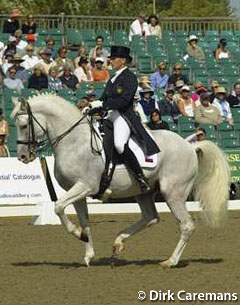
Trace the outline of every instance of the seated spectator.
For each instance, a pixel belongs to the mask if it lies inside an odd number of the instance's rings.
[[[105,48],[104,47],[104,37],[99,35],[99,36],[96,37],[96,46],[90,50],[89,54],[89,58],[91,62],[94,62],[97,57],[101,57],[103,58],[105,62],[107,62],[109,54],[109,51]]]
[[[11,60],[10,63],[12,63],[12,66],[10,67],[14,67],[17,73],[16,74],[16,78],[20,78],[24,85],[25,83],[26,85],[28,78],[28,74],[26,69],[21,65],[24,61],[25,60],[21,58],[19,54],[15,54]]]
[[[204,62],[205,60],[205,55],[202,49],[197,45],[198,39],[195,35],[190,35],[188,41],[188,45],[186,49],[186,52],[188,56],[196,59],[201,62]]]
[[[23,40],[22,37],[22,31],[19,29],[14,32],[14,36],[16,39],[16,47],[17,53],[21,55],[21,56],[25,55],[25,48],[26,48],[28,44],[27,41]]]
[[[151,130],[155,130],[164,129],[168,130],[170,129],[168,123],[162,120],[161,116],[161,112],[157,109],[154,109],[150,114],[150,122],[147,123],[147,125]]]
[[[88,61],[87,57],[81,57],[79,61],[79,67],[74,70],[74,74],[77,78],[79,83],[82,82],[89,82],[93,80],[92,75],[91,69],[89,65],[88,66],[89,61]]]
[[[162,89],[166,89],[166,88],[168,85],[168,81],[169,77],[167,73],[166,72],[166,63],[162,62],[158,64],[158,70],[151,75],[151,85],[153,89],[154,90],[158,88]]]
[[[6,139],[6,135],[0,128],[0,157],[10,157],[10,154],[8,148],[6,144],[5,137]]]
[[[11,66],[8,70],[7,74],[9,75],[5,78],[4,77],[3,83],[6,88],[17,90],[19,93],[24,87],[22,80],[16,77],[17,73],[15,67]]]
[[[174,66],[174,70],[173,74],[171,74],[168,80],[168,85],[172,85],[172,83],[175,87],[176,86],[176,82],[179,80],[181,80],[185,83],[183,84],[188,84],[188,80],[187,76],[183,75],[182,72],[182,67],[181,63],[176,63]]]
[[[145,75],[144,75],[140,77],[138,81],[138,87],[135,95],[136,97],[136,99],[140,99],[140,91],[143,89],[151,87],[151,82],[149,78],[149,76]]]
[[[229,104],[227,100],[227,93],[225,88],[223,87],[218,87],[215,92],[216,96],[213,101],[212,105],[216,106],[219,110],[221,114],[221,117],[225,120],[230,124],[233,125],[233,120],[231,110]]]
[[[16,30],[20,29],[19,18],[21,15],[21,14],[19,10],[20,9],[14,8],[11,12],[9,17],[10,18],[5,21],[4,20],[3,29],[3,33],[8,33],[12,35],[13,35]]]
[[[44,48],[46,49],[39,50],[39,52],[40,58],[39,63],[43,66],[45,74],[47,75],[49,74],[49,70],[52,66],[56,66],[56,64],[54,60],[53,62],[51,50],[48,48]]]
[[[14,54],[13,52],[9,51],[7,52],[6,52],[3,58],[2,69],[4,75],[8,75],[7,74],[8,69],[12,66],[12,61]]]
[[[175,88],[175,92],[173,96],[173,100],[177,103],[179,99],[181,96],[181,91],[183,86],[185,85],[183,81],[182,80],[178,80],[176,83]],[[173,84],[168,86],[171,88],[174,88]]]
[[[10,157],[10,154],[7,145],[7,139],[9,136],[9,126],[8,122],[4,119],[3,115],[3,111],[1,107],[0,110],[0,157]]]
[[[26,16],[26,20],[25,21],[22,25],[22,33],[25,34],[35,34],[36,32],[37,25],[36,22],[35,22],[32,14],[30,14]]]
[[[6,53],[11,52],[13,55],[16,54],[17,50],[16,45],[16,38],[14,36],[10,36],[7,44],[4,48],[3,51],[3,56],[7,55],[6,54]]]
[[[216,50],[214,51],[214,55],[217,60],[219,60],[225,58],[230,58],[231,56],[230,52],[227,49],[227,40],[225,38],[221,38],[218,45]]]
[[[192,93],[191,97],[197,106],[200,105],[200,95],[203,93],[207,93],[207,89],[203,86],[202,82],[198,81],[194,84],[195,92]]]
[[[93,81],[99,82],[104,81],[106,82],[110,77],[108,70],[103,67],[104,61],[104,59],[100,57],[97,57],[95,60],[95,66],[92,70],[92,77]]]
[[[174,91],[173,87],[170,87],[166,89],[166,94],[164,98],[159,101],[159,107],[160,111],[163,116],[171,116],[173,119],[174,123],[177,123],[177,121],[179,113],[178,107],[176,103],[173,98],[174,92]]]
[[[62,81],[63,88],[67,89],[71,89],[71,90],[75,91],[79,86],[78,78],[72,73],[71,67],[65,66],[63,70],[63,74],[64,75],[60,76],[61,83]]]
[[[55,41],[52,37],[48,36],[46,39],[45,43],[46,42],[45,50],[46,49],[48,49],[51,55],[51,59],[54,60],[58,57],[58,53],[56,49],[55,48]]]
[[[197,128],[196,132],[195,132],[186,138],[186,141],[190,142],[188,143],[196,144],[200,141],[201,141],[205,140],[206,132],[204,128]]]
[[[221,114],[218,108],[210,103],[209,93],[202,93],[200,97],[201,104],[200,105],[195,107],[194,110],[194,114],[195,122],[200,124],[203,123],[218,125],[221,124],[222,120]]]
[[[4,109],[0,108],[0,127],[1,133],[2,131],[5,135],[7,140],[7,138],[8,138],[10,134],[10,130],[8,121],[4,118],[3,114],[3,110]]]
[[[33,74],[29,77],[28,84],[28,88],[34,89],[37,90],[47,89],[48,87],[48,78],[46,74],[45,73],[44,69],[41,64],[37,64],[33,69]]]
[[[59,77],[58,76],[58,68],[55,66],[54,66],[49,69],[48,83],[48,87],[51,91],[52,90],[56,92],[59,92],[59,90],[63,89],[62,83]]]
[[[191,97],[190,96],[190,90],[189,86],[185,85],[182,88],[179,99],[178,98],[177,104],[179,111],[179,113],[183,115],[183,116],[192,117],[193,119],[194,115],[194,103]]]
[[[146,88],[145,88],[140,91],[140,98],[138,101],[139,104],[141,105],[145,115],[148,117],[149,117],[152,111],[152,110],[156,109],[160,109],[159,108],[158,104],[154,97],[154,92],[152,88],[150,87]]]
[[[39,63],[39,59],[38,56],[34,55],[34,46],[32,44],[28,44],[26,48],[26,55],[25,55],[21,58],[25,61],[21,64],[26,70],[32,70],[34,66],[35,66]]]
[[[130,26],[129,36],[129,40],[131,43],[132,39],[132,36],[136,35],[140,35],[146,38],[146,36],[150,35],[149,27],[147,22],[145,20],[145,14],[142,12],[141,12],[136,19],[132,22]]]
[[[234,107],[240,107],[240,82],[236,82],[234,85],[233,91],[232,94],[227,97],[227,101],[229,102],[230,107],[236,108]]]
[[[66,46],[61,46],[58,51],[58,56],[55,60],[55,62],[58,68],[59,73],[61,73],[63,71],[63,67],[66,65],[72,68],[70,69],[73,70],[74,68],[73,61],[69,58],[67,56],[68,50]]]
[[[149,31],[150,35],[154,35],[158,37],[160,39],[162,39],[162,32],[161,28],[159,24],[159,20],[157,16],[154,14],[149,16],[148,21]]]
[[[216,97],[215,93],[219,86],[219,85],[218,81],[214,80],[212,80],[210,84],[211,89],[210,96],[210,102],[212,103],[215,97]]]
[[[74,67],[77,68],[79,64],[79,61],[81,57],[88,57],[87,49],[85,45],[83,44],[81,44],[78,49],[78,55],[74,60]]]

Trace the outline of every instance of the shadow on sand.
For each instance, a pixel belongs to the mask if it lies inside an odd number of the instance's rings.
[[[136,266],[143,266],[158,265],[162,262],[159,260],[129,260],[113,258],[101,258],[96,260],[92,261],[91,266],[94,267],[110,266],[113,267]],[[47,261],[33,262],[28,262],[24,262],[12,263],[12,266],[19,267],[45,266],[58,267],[62,269],[77,268],[86,268],[86,265],[84,263],[74,262],[51,262]],[[173,268],[184,268],[193,263],[193,264],[197,263],[204,264],[218,264],[224,261],[220,258],[214,258],[210,259],[204,258],[198,258],[192,259],[181,260],[178,265]]]

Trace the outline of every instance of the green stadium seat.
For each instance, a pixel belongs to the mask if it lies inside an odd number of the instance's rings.
[[[93,41],[95,42],[96,36],[95,30],[93,29],[81,29],[80,31],[79,29],[80,35],[81,35],[84,42]]]
[[[78,45],[82,44],[83,39],[81,33],[80,35],[80,31],[76,29],[67,29],[66,33],[67,41],[68,45]]]
[[[179,131],[181,135],[184,133],[189,133],[189,134],[193,133],[196,129],[195,125],[193,124],[195,123],[189,122],[184,123],[179,121],[178,123]]]
[[[178,126],[175,124],[170,122],[168,123],[170,130],[171,131],[177,133],[178,133]]]
[[[165,116],[162,115],[161,117],[163,121],[167,122],[168,123],[173,123],[173,119],[172,116],[164,115]]]
[[[239,149],[240,147],[239,141],[235,139],[226,139],[222,140],[222,145],[223,149]]]

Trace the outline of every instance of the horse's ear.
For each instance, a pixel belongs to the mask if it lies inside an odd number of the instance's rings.
[[[18,105],[18,98],[16,97],[12,97],[12,99],[11,99],[14,106],[14,107]]]
[[[20,109],[22,110],[26,110],[27,106],[27,101],[24,99],[20,99],[19,101],[21,104]]]

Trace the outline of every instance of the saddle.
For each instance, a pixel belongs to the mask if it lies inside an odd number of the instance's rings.
[[[104,119],[99,121],[100,125],[99,126],[99,134],[101,134],[103,151],[105,162],[105,167],[103,173],[101,177],[99,189],[98,193],[91,197],[99,199],[103,193],[107,190],[112,180],[113,175],[116,168],[125,166],[123,161],[121,155],[119,155],[115,148],[114,144],[113,123],[109,120]],[[151,157],[146,157],[140,147],[137,143],[135,139],[131,138],[129,141],[129,146],[135,154],[141,166],[147,168],[152,168],[156,166],[157,160],[157,155],[149,156]]]

